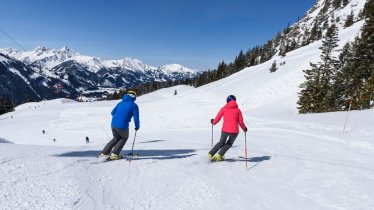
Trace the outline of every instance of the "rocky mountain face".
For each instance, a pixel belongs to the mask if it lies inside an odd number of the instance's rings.
[[[60,97],[67,97],[76,98],[81,95],[89,97],[101,97],[111,90],[122,88],[127,88],[151,82],[175,81],[178,80],[191,79],[197,75],[198,71],[176,64],[172,64],[159,67],[154,67],[147,65],[136,59],[126,58],[118,60],[106,60],[79,54],[66,47],[58,50],[51,49],[44,47],[38,47],[32,50],[24,52],[10,48],[0,49],[0,97],[8,97],[14,100],[16,104],[31,100],[50,99]]]
[[[272,43],[272,48],[274,53],[279,53],[279,55],[284,55],[288,52],[311,43],[322,38],[328,27],[335,23],[339,30],[349,27],[354,23],[363,19],[362,11],[367,0],[317,0],[313,7],[305,13],[304,17],[294,24],[288,27],[282,32],[278,33],[270,42]]]

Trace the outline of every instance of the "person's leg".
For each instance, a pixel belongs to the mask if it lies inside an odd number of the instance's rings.
[[[219,152],[220,155],[223,156],[224,156],[227,151],[231,148],[234,142],[238,135],[239,134],[230,133],[229,135],[228,133],[229,139],[222,148]]]
[[[115,128],[116,132],[121,136],[121,138],[115,145],[112,151],[112,154],[120,155],[119,154],[123,148],[129,136],[129,131],[127,128],[126,130],[122,129]]]
[[[211,150],[209,153],[210,154],[213,156],[217,153],[218,150],[222,148],[225,144],[228,136],[228,133],[224,132],[222,132],[221,135],[220,141],[217,143],[215,145]]]
[[[107,143],[107,144],[102,151],[102,154],[107,155],[109,155],[111,152],[113,148],[121,138],[120,133],[119,135],[113,126],[112,129],[113,139]]]

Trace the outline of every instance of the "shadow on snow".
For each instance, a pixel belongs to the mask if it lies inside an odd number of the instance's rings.
[[[249,160],[247,161],[250,162],[260,162],[268,160],[272,159],[271,158],[271,156],[261,156],[259,157],[253,157],[247,158],[247,160],[243,157],[238,159],[230,158],[225,159],[225,161],[230,162],[245,161]]]
[[[149,143],[153,143],[165,141],[167,140],[151,140],[149,141],[144,141],[138,142],[142,144]]]
[[[233,159],[229,158],[224,160],[228,162],[247,161],[250,162],[254,162],[257,163],[252,166],[246,169],[248,171],[254,168],[258,165],[264,161],[272,159],[271,158],[271,156],[261,156],[259,157],[253,157],[245,159],[244,157],[241,157],[237,159]]]
[[[154,160],[174,159],[185,158],[190,157],[195,155],[195,150],[189,149],[181,149],[177,150],[134,150],[133,153],[136,154],[140,154],[140,156],[134,156],[133,160],[156,159]],[[102,150],[89,150],[87,151],[73,151],[54,155],[54,156],[61,157],[95,157],[102,152],[100,151]],[[126,153],[130,151],[125,151],[127,152],[122,152],[122,154],[128,154]]]

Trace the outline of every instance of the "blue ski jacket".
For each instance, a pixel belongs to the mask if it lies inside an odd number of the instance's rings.
[[[124,95],[121,102],[120,101],[112,111],[111,114],[113,116],[112,119],[111,126],[115,128],[125,129],[129,129],[129,121],[130,123],[132,117],[134,117],[134,120],[135,128],[138,129],[140,128],[139,117],[139,110],[138,106],[135,102],[134,103],[135,99],[128,95]]]

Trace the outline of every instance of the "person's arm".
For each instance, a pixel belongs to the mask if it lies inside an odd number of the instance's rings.
[[[135,104],[133,110],[134,122],[135,126],[135,130],[138,130],[140,128],[139,115],[139,109],[137,105],[138,104]]]
[[[118,103],[112,111],[111,114],[113,117],[115,113],[118,105]]]
[[[213,125],[217,124],[221,119],[224,113],[224,107],[222,108],[221,109],[218,113],[215,118],[212,122]]]
[[[244,123],[243,117],[241,112],[239,109],[239,124],[241,128],[242,128],[244,132],[247,132],[247,128],[245,124]]]

